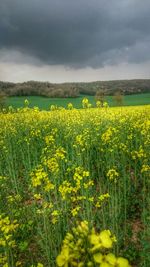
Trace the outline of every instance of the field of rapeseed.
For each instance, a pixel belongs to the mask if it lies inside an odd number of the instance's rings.
[[[106,103],[102,109],[97,102],[97,108],[90,108],[89,104],[84,100],[84,109],[80,110],[73,109],[70,103],[69,110],[61,109],[56,111],[54,106],[49,111],[40,111],[36,108],[31,109],[27,107],[16,112],[10,109],[10,113],[0,113],[0,208],[1,212],[0,219],[0,266],[7,267],[51,267],[55,266],[66,267],[76,266],[81,267],[127,267],[131,266],[142,267],[150,267],[150,261],[150,156],[149,152],[150,146],[150,106],[108,108]]]

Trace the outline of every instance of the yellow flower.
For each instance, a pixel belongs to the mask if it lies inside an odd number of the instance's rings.
[[[99,243],[99,236],[97,234],[94,234],[90,235],[90,243],[93,245],[98,245]]]
[[[116,182],[119,176],[119,173],[115,170],[117,169],[112,168],[114,169],[110,169],[107,173],[107,177],[108,177],[110,181],[112,181]]]
[[[41,200],[42,197],[41,194],[34,194],[34,199],[39,200]]]
[[[57,210],[54,210],[52,213],[52,220],[51,220],[53,224],[56,224],[58,222],[58,218],[60,214],[61,213]]]
[[[106,255],[104,255],[100,253],[96,253],[93,257],[95,262],[98,263],[100,263],[100,267],[117,267],[115,266],[120,267],[130,267],[129,263],[127,259],[121,257],[117,258],[116,258],[114,254],[110,253]]]
[[[130,267],[128,260],[124,258],[120,257],[118,259],[117,257],[116,265],[119,267]]]
[[[87,264],[87,267],[93,267],[94,266],[93,262],[89,261]]]
[[[1,246],[5,247],[6,245],[6,241],[1,238],[0,239],[0,246]]]
[[[108,107],[108,103],[106,102],[104,102],[103,105],[104,107]]]
[[[115,267],[115,266],[120,267],[130,267],[128,260],[122,257],[116,258],[114,254],[110,253],[106,255],[106,259],[108,263]]]
[[[81,226],[83,230],[88,232],[89,228],[88,227],[88,222],[86,221],[82,221],[81,224]]]
[[[75,208],[71,210],[71,213],[73,217],[77,216],[79,211],[81,208],[82,207],[79,206],[75,207]]]
[[[24,102],[25,106],[28,106],[29,104],[29,102],[26,98]]]
[[[150,166],[145,164],[142,165],[141,173],[148,172],[150,171]]]
[[[37,267],[44,267],[44,265],[40,263],[39,264],[38,262]]]
[[[73,109],[73,104],[72,103],[68,103],[67,106],[68,109],[71,110]]]
[[[101,243],[104,248],[111,248],[113,243],[112,239],[111,238],[111,232],[109,230],[105,230],[101,232],[99,236]]]
[[[20,266],[22,263],[21,261],[17,261],[16,263],[16,267]]]
[[[91,251],[93,251],[93,252],[97,250],[97,249],[104,248],[111,248],[113,244],[114,241],[112,237],[111,238],[111,233],[109,230],[105,230],[103,231],[99,234],[96,234],[94,233],[89,236],[90,240],[90,243],[95,246],[92,249],[91,247]]]
[[[44,186],[44,190],[47,192],[54,189],[55,188],[54,184],[52,184],[49,180],[48,182],[48,178],[46,181],[46,185]]]
[[[116,262],[116,258],[114,254],[112,253],[108,253],[110,254],[107,254],[106,258],[108,263],[109,263],[113,266],[115,266]]]
[[[106,256],[101,254],[102,253],[98,253],[93,256],[94,260],[96,263],[100,263],[100,267],[112,267],[111,263],[110,265],[109,262],[107,262]]]
[[[101,267],[113,267],[111,265],[106,262],[102,262],[100,266]]]
[[[68,267],[69,255],[69,251],[68,247],[67,247],[63,248],[63,249],[60,255],[57,256],[56,261],[56,262],[59,267],[64,267],[62,266],[67,267]]]
[[[58,210],[54,210],[52,213],[52,216],[59,216],[59,211]]]
[[[83,98],[82,103],[83,108],[87,108],[89,104],[89,100],[87,98]]]
[[[98,253],[93,256],[95,262],[98,263],[102,263],[103,257],[104,256],[100,253]]]
[[[97,108],[102,107],[102,105],[101,101],[97,100],[99,101],[96,101],[96,106],[99,107]]]
[[[88,201],[93,202],[94,201],[94,197],[90,197],[89,196]]]

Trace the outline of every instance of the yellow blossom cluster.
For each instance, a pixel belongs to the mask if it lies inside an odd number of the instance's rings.
[[[8,216],[6,217],[2,217],[4,216],[0,215],[0,230],[1,236],[0,241],[0,245],[6,247],[4,246],[8,246],[12,247],[15,246],[15,242],[16,241],[12,240],[12,235],[14,231],[15,233],[16,228],[19,226],[17,222],[17,220],[15,220],[11,222]]]
[[[37,188],[39,186],[43,185],[43,187],[45,191],[49,191],[53,189],[54,189],[54,184],[49,180],[48,175],[44,170],[42,166],[40,164],[36,169],[36,170],[31,173],[31,175],[32,183],[33,187]]]
[[[116,170],[115,168],[111,168],[113,169],[109,169],[107,173],[107,177],[108,177],[110,181],[114,181],[116,183],[119,176],[119,174]]]
[[[142,166],[141,173],[146,173],[144,172],[148,173],[149,172],[150,174],[150,166],[147,164],[143,164]]]
[[[56,261],[58,267],[64,267],[73,266],[82,267],[86,266],[90,267],[94,266],[105,267],[130,267],[128,260],[122,257],[117,257],[109,251],[113,247],[113,243],[116,242],[116,237],[108,230],[104,230],[99,233],[96,232],[94,228],[90,229],[88,221],[81,221],[77,226],[73,228],[71,233],[67,233],[62,246],[60,254],[57,256]]]
[[[103,194],[98,197],[98,202],[97,200],[96,206],[97,208],[101,207],[101,206],[105,200],[109,199],[110,198],[110,194],[108,193],[104,194]]]
[[[18,227],[19,227],[19,225],[16,220],[11,221],[9,217],[7,216],[6,218],[4,215],[0,215],[0,264],[3,264],[0,266],[7,267],[8,267],[9,258],[9,254],[6,252],[9,251],[11,249],[15,248],[16,244],[15,240],[13,237],[13,235]]]

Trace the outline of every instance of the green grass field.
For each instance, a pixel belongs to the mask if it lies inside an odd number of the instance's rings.
[[[30,107],[38,106],[41,109],[48,110],[51,105],[55,105],[64,107],[66,108],[68,103],[70,103],[71,102],[75,108],[81,108],[82,104],[81,105],[83,97],[87,97],[92,105],[93,106],[95,106],[95,97],[93,96],[81,96],[77,98],[51,98],[36,96],[24,96],[26,97],[21,96],[19,97],[8,97],[6,103],[9,106],[13,106],[14,108],[18,108],[23,106],[24,104],[24,100],[27,99],[30,103]],[[130,106],[143,105],[150,104],[150,93],[144,93],[146,94],[142,94],[128,95],[124,96],[124,100],[123,102],[125,106]],[[106,99],[107,103],[108,101],[109,106],[116,106],[116,104],[114,100],[113,101],[113,96],[107,96]]]

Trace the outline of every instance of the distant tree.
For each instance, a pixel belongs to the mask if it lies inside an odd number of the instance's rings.
[[[65,97],[64,90],[60,88],[59,87],[56,91],[56,93],[55,97],[64,98]]]
[[[105,91],[102,89],[98,89],[96,92],[95,97],[96,101],[100,101],[101,105],[102,106],[103,106],[105,99]]]
[[[20,83],[16,83],[4,82],[0,81],[0,93],[4,93],[8,96],[24,96],[35,95],[51,97],[77,97],[81,94],[82,95],[96,95],[96,100],[101,102],[103,106],[104,101],[105,103],[104,96],[107,95],[114,95],[116,88],[122,91],[124,95],[128,94],[145,93],[150,93],[150,78],[145,80],[132,80],[110,81],[101,81],[93,82],[85,83],[87,82],[74,83],[70,83],[54,84],[47,82],[43,82],[31,81]]]
[[[114,95],[114,97],[113,97],[115,101],[118,106],[122,106],[123,104],[123,99],[124,97],[122,92],[120,91],[122,90],[117,90]]]
[[[1,92],[0,95],[0,111],[5,107],[6,103],[5,100],[6,102],[6,95],[5,94]]]

